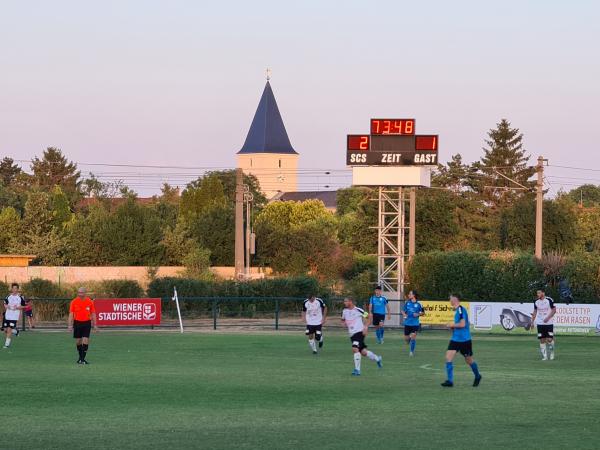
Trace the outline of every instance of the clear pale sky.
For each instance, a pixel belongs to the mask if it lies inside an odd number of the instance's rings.
[[[468,163],[480,157],[486,131],[504,117],[525,133],[525,145],[534,157],[542,153],[552,164],[599,169],[586,172],[550,167],[547,174],[574,178],[549,178],[554,188],[563,183],[568,190],[583,177],[600,185],[600,148],[597,142],[600,116],[600,2],[590,0],[556,1],[293,1],[112,1],[90,2],[55,0],[51,1],[3,1],[0,5],[0,155],[26,160],[40,154],[46,146],[58,146],[71,159],[78,162],[223,167],[235,166],[235,152],[242,146],[265,82],[265,68],[272,68],[272,85],[292,143],[301,156],[301,168],[345,169],[345,134],[367,131],[370,116],[416,117],[418,133],[439,133],[441,160],[459,151]],[[343,184],[340,180],[307,181],[306,188]],[[81,166],[84,172],[116,173],[117,169]],[[137,190],[151,190],[152,181],[144,177]],[[176,169],[170,176],[177,185]]]

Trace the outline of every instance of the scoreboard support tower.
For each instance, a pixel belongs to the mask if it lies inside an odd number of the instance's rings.
[[[386,187],[378,186],[378,243],[377,258],[378,282],[389,299],[400,300],[404,298],[407,284],[406,269],[406,263],[414,254],[414,247],[410,242],[414,242],[415,232],[414,223],[415,201],[415,188],[405,188],[401,186]],[[399,318],[400,306],[397,301],[390,304],[392,315],[391,325],[399,325]]]
[[[406,272],[407,262],[415,255],[416,221],[416,186],[430,187],[431,168],[438,163],[438,135],[415,135],[415,119],[371,119],[371,134],[348,135],[346,160],[353,172],[353,185],[372,186],[377,188],[378,196],[378,238],[377,255],[378,283],[389,300],[404,300],[408,283]],[[391,302],[390,307],[392,315],[391,325],[400,325],[400,302]]]

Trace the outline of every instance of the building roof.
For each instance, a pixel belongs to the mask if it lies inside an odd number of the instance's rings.
[[[299,202],[309,200],[321,200],[324,204],[327,209],[337,209],[337,191],[301,191],[299,192],[284,192],[274,198],[273,200],[288,201],[294,201]]]
[[[290,142],[269,81],[267,81],[247,136],[244,144],[238,154],[267,153],[297,154]]]

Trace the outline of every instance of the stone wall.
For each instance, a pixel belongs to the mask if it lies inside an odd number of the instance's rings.
[[[138,281],[145,289],[149,282],[148,268],[141,266],[114,266],[92,267],[57,266],[29,266],[27,267],[0,267],[0,280],[9,283],[13,282],[24,283],[34,278],[46,279],[56,283],[75,284],[83,284],[88,281],[98,281],[116,279],[128,279]],[[180,266],[162,266],[158,268],[157,277],[181,276],[185,268]],[[212,267],[211,271],[220,278],[233,279],[234,275],[234,267]],[[252,268],[252,278],[263,278],[265,271],[260,268]]]

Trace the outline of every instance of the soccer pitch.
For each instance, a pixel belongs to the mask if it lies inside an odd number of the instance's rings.
[[[88,366],[79,366],[73,340],[65,333],[26,332],[13,340],[13,347],[0,353],[4,393],[3,439],[0,449],[61,449],[68,448],[101,449],[324,448],[330,449],[391,448],[429,449],[506,448],[596,448],[600,447],[600,340],[592,337],[557,337],[557,360],[540,362],[535,336],[475,336],[474,352],[484,378],[480,387],[471,388],[472,374],[459,356],[455,361],[455,388],[443,389],[439,383],[445,379],[443,359],[449,333],[428,332],[419,339],[416,357],[410,358],[398,331],[387,330],[385,345],[375,345],[372,333],[366,339],[372,350],[383,355],[384,369],[363,357],[362,377],[350,377],[353,366],[349,338],[341,332],[327,334],[322,354],[312,356],[302,332],[272,334],[258,333],[192,333],[107,331],[92,335]]]

